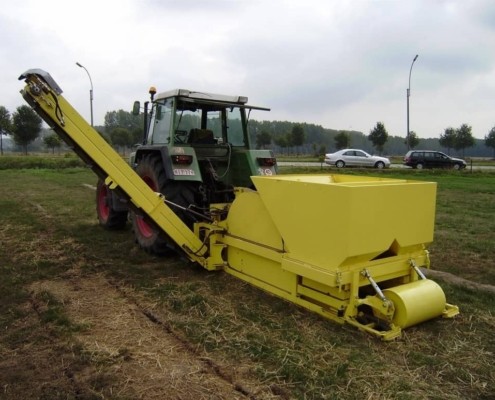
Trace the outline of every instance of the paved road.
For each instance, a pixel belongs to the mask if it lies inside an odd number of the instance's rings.
[[[322,164],[318,162],[278,162],[277,164],[280,166],[291,166],[312,167],[321,167]],[[472,166],[472,170],[495,170],[495,166]],[[395,169],[410,169],[407,167],[402,164],[391,164],[390,168]],[[333,166],[329,166],[323,163],[323,168],[326,168],[334,170],[339,170]],[[471,165],[467,165],[467,170],[471,169]]]

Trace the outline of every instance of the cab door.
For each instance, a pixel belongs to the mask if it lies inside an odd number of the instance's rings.
[[[151,120],[147,140],[147,144],[159,144],[166,145],[170,143],[172,116],[172,99],[166,99],[162,101],[154,103],[153,106]]]

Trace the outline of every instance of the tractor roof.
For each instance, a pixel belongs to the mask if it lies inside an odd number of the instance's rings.
[[[190,99],[212,101],[216,101],[224,103],[234,103],[239,105],[243,105],[247,103],[248,98],[244,96],[234,96],[224,95],[202,92],[191,91],[186,89],[176,89],[160,93],[155,97],[155,101],[162,99],[173,97],[185,97]]]

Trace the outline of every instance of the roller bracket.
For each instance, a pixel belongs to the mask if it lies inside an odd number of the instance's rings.
[[[380,299],[384,302],[388,302],[388,299],[387,299],[378,285],[371,276],[368,270],[366,269],[365,269],[360,273],[365,277],[366,277],[377,294]]]
[[[410,259],[409,262],[410,266],[414,269],[420,279],[423,280],[427,279],[426,277],[417,265],[413,259]]]

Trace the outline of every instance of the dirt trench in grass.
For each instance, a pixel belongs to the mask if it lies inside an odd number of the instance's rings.
[[[34,309],[40,314],[46,306],[37,301],[43,293],[48,293],[63,305],[64,312],[73,325],[82,326],[81,330],[71,335],[92,365],[97,365],[111,381],[95,386],[93,378],[91,390],[83,387],[88,381],[84,370],[70,372],[71,384],[79,388],[75,392],[97,394],[103,398],[132,399],[283,399],[290,398],[282,393],[275,394],[278,389],[259,383],[253,375],[250,366],[235,365],[235,361],[217,360],[203,357],[192,345],[173,332],[167,325],[143,300],[134,298],[132,291],[112,284],[102,274],[83,276],[75,269],[67,272],[63,279],[37,282],[30,287]]]
[[[0,335],[0,400],[60,400],[64,399],[91,400],[101,399],[120,400],[182,400],[291,399],[290,394],[282,387],[261,382],[253,372],[254,366],[240,363],[236,360],[217,359],[197,348],[185,338],[172,329],[156,307],[134,290],[111,281],[103,274],[80,270],[78,261],[71,268],[57,278],[33,282],[27,288],[29,300],[19,305],[19,316]],[[62,244],[53,240],[53,218],[41,204],[29,203],[45,224],[46,230],[31,244],[24,249],[16,245],[11,246],[19,263],[35,257],[34,248],[48,259],[57,259],[60,248],[64,248],[64,254],[71,249],[77,253],[80,249],[69,238]]]

